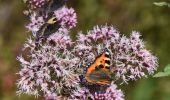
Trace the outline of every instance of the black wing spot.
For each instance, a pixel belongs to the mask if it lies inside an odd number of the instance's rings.
[[[102,65],[97,66],[100,68],[104,68],[104,66]]]
[[[99,70],[100,68],[96,66],[95,69],[95,70]]]
[[[105,64],[106,62],[109,66],[110,64],[110,60],[105,60]]]
[[[105,53],[105,57],[110,58],[110,55],[106,54]]]
[[[109,69],[111,68],[106,66],[106,67],[104,68]]]

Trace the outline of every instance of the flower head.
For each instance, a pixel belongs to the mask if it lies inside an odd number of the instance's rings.
[[[63,36],[59,37],[57,43],[55,40],[51,39],[47,40],[43,39],[38,40],[40,41],[35,41],[31,39],[29,39],[27,43],[25,45],[25,49],[29,49],[30,50],[29,59],[31,60],[25,60],[22,56],[18,57],[18,61],[20,61],[22,68],[18,73],[21,78],[19,79],[17,84],[19,89],[18,93],[24,93],[36,95],[38,96],[41,92],[42,91],[44,95],[51,95],[55,93],[59,95],[67,95],[77,87],[79,79],[77,74],[75,74],[77,63],[78,65],[79,60],[80,59],[76,57],[71,53],[72,52],[67,50],[67,46],[70,42],[69,38],[67,36],[61,35]],[[63,41],[63,39],[67,39],[67,41]]]
[[[24,45],[24,49],[29,51],[26,57],[18,56],[17,59],[21,65],[21,70],[17,73],[20,77],[17,82],[18,89],[17,93],[19,94],[24,93],[33,95],[38,96],[41,94],[45,97],[46,100],[58,100],[62,99],[73,100],[124,100],[124,96],[121,90],[116,88],[118,87],[113,83],[118,80],[120,81],[127,82],[130,80],[134,80],[154,73],[157,68],[157,58],[150,53],[145,47],[144,43],[140,38],[140,33],[133,31],[129,38],[125,36],[120,34],[114,27],[110,26],[95,26],[92,30],[88,31],[86,35],[81,32],[78,33],[77,40],[73,42],[69,35],[70,29],[76,27],[77,21],[77,17],[75,12],[73,8],[68,8],[65,6],[63,6],[65,0],[56,1],[54,0],[25,0],[29,7],[28,14],[30,17],[31,22],[25,27],[33,33],[34,37],[27,40],[27,41]],[[107,73],[102,74],[102,70],[104,67],[100,65],[94,64],[93,69],[90,74],[90,71],[88,71],[90,75],[94,78],[99,78],[94,81],[97,81],[106,77],[110,79],[108,84],[97,84],[101,82],[97,82],[94,85],[92,80],[90,83],[90,76],[89,81],[78,78],[82,76],[86,79],[86,73],[82,72],[82,68],[81,65],[85,65],[90,62],[96,61],[96,57],[107,48],[109,51],[109,56],[107,51],[104,55],[104,57],[110,56],[107,60],[103,59],[104,65],[106,69],[106,62],[108,70],[111,66],[111,70],[103,71]],[[95,72],[97,69],[96,65],[100,67],[101,70],[96,73]],[[98,75],[97,77],[94,75]]]
[[[68,27],[66,28],[70,29],[76,26],[77,21],[77,17],[75,12],[73,8],[69,8],[71,9],[64,7],[66,6],[62,7],[61,9],[54,12],[56,17],[56,18],[59,22],[62,27]]]
[[[31,9],[35,9],[40,8],[44,5],[46,5],[44,4],[48,1],[46,0],[26,0],[26,2]]]
[[[134,80],[138,78],[144,77],[148,76],[147,75],[147,72],[150,74],[153,74],[154,72],[157,68],[157,58],[150,53],[147,49],[146,50],[144,44],[140,38],[140,34],[137,32],[132,32],[132,33],[129,39],[125,37],[122,37],[120,40],[119,45],[116,46],[118,47],[114,49],[118,52],[113,53],[115,54],[114,63],[115,61],[116,71],[116,77],[118,77],[124,80],[125,82],[129,80]],[[147,71],[146,73],[146,69]]]
[[[140,34],[137,32],[132,32],[131,37],[129,38],[120,35],[118,31],[116,31],[113,27],[109,26],[105,26],[99,27],[97,26],[92,30],[87,33],[87,35],[85,35],[81,33],[79,33],[77,42],[76,51],[80,59],[86,59],[81,62],[85,64],[90,61],[94,61],[95,57],[103,50],[101,49],[107,48],[110,50],[112,58],[111,61],[112,61],[113,73],[115,73],[116,76],[115,77],[124,81],[122,82],[126,82],[129,80],[134,80],[138,78],[145,77],[147,76],[146,69],[150,75],[151,74],[156,70],[157,64],[157,58],[154,56],[146,49],[145,48],[144,44],[140,38]]]
[[[36,16],[36,13],[33,13],[30,17],[31,22],[25,27],[30,31],[35,34],[36,33],[37,33],[45,22],[42,16],[38,16],[40,17]]]
[[[111,86],[107,88],[105,93],[96,93],[100,91],[95,92],[94,94],[90,93],[88,89],[84,88],[82,88],[74,92],[71,96],[71,100],[88,100],[86,99],[95,100],[125,100],[123,99],[124,97],[124,96],[121,90],[117,89],[117,86],[115,84],[111,84]]]

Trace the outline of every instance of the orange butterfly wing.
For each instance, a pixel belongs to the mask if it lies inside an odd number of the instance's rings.
[[[94,62],[93,64],[92,62],[91,66],[90,64],[86,70],[85,77],[88,83],[93,84],[99,84],[101,85],[110,84],[111,81],[110,80],[109,75],[108,77],[107,72],[110,72],[110,62],[111,56],[110,58],[110,53],[107,49],[99,56],[98,56]]]

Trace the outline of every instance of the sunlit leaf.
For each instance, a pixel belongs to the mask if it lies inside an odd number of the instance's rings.
[[[170,76],[170,64],[169,64],[164,68],[164,72],[159,72],[152,77],[163,77]]]
[[[162,77],[169,76],[170,74],[170,73],[162,72],[159,72],[153,76],[156,77]]]
[[[24,3],[28,2],[26,1],[28,0],[23,0]]]
[[[157,6],[166,6],[170,7],[170,4],[166,2],[155,2],[153,3]]]
[[[168,71],[170,72],[170,64],[168,64],[165,68],[164,70],[165,72]]]

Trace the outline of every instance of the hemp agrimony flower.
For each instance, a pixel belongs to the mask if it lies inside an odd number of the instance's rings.
[[[109,48],[112,55],[110,56],[112,57],[111,62],[112,60],[113,73],[115,73],[115,77],[123,80],[123,82],[127,82],[129,80],[136,80],[137,78],[146,77],[147,75],[146,71],[150,74],[154,74],[152,73],[156,70],[157,62],[157,58],[151,54],[148,50],[145,49],[144,44],[140,39],[140,35],[139,33],[134,31],[131,35],[130,38],[124,37],[126,36],[121,36],[117,30],[110,26],[101,26],[103,27],[96,26],[94,29],[88,32],[87,35],[85,35],[81,33],[79,33],[77,42],[76,49],[77,54],[79,54],[80,59],[86,59],[82,61],[82,63],[86,63],[94,60],[98,53],[100,53],[101,49],[105,48]],[[87,62],[83,62],[86,61],[88,61]]]
[[[29,94],[37,96],[43,96],[47,100],[89,100],[124,100],[124,95],[122,90],[118,89],[119,83],[118,82],[124,83],[128,83],[129,80],[137,80],[138,78],[147,77],[148,74],[152,75],[157,68],[158,63],[156,57],[151,54],[151,52],[146,49],[143,42],[140,38],[140,32],[133,31],[129,38],[119,33],[114,27],[105,25],[106,26],[95,26],[92,30],[88,31],[86,35],[81,32],[77,33],[77,38],[74,42],[70,37],[70,32],[72,28],[76,27],[77,21],[77,17],[75,12],[73,8],[69,8],[64,5],[65,0],[25,0],[25,2],[28,6],[28,15],[30,18],[30,23],[26,27],[31,33],[32,31],[32,36],[28,39],[24,45],[24,50],[28,51],[27,56],[18,56],[17,59],[20,63],[21,67],[20,71],[18,72],[19,78],[17,82],[18,91],[17,92],[19,95],[23,93]],[[110,53],[109,64],[109,68],[111,68],[108,75],[111,75],[112,79],[109,84],[93,84],[93,80],[90,84],[86,81],[86,85],[83,84],[80,77],[83,73],[83,66],[91,62],[95,62],[99,55],[106,47]],[[95,66],[94,70],[98,70],[96,66]],[[101,71],[103,66],[99,66]]]
[[[35,16],[37,15],[34,13],[30,16],[31,23],[29,23],[26,27],[27,29],[33,33],[35,33],[39,31],[40,30],[40,26],[41,28],[44,23],[45,23],[43,17],[41,16],[37,17],[39,16]]]
[[[118,90],[116,85],[114,84],[113,84],[109,87],[108,87],[105,93],[99,93],[91,94],[88,89],[84,88],[78,89],[77,91],[73,92],[73,95],[72,95],[70,100],[86,100],[90,99],[95,100],[124,100],[123,98],[124,96],[121,90]]]
[[[44,4],[45,6],[45,2],[48,0],[25,0],[25,1],[28,5],[30,8],[30,9],[34,9],[41,8]]]
[[[76,26],[77,21],[77,17],[75,12],[73,8],[67,9],[69,8],[64,7],[62,8],[61,9],[54,12],[57,20],[59,21],[60,25],[69,29],[70,29]]]
[[[66,93],[63,91],[71,92],[72,89],[75,89],[78,84],[78,75],[75,74],[76,67],[79,60],[79,59],[72,54],[71,51],[68,50],[71,44],[69,37],[63,35],[58,33],[55,33],[63,36],[57,37],[58,41],[52,40],[54,39],[45,40],[43,39],[38,42],[31,39],[29,39],[27,43],[25,45],[25,49],[29,49],[30,50],[30,54],[28,58],[26,58],[31,60],[27,61],[21,56],[18,57],[19,62],[20,61],[22,68],[20,72],[17,74],[19,74],[21,78],[19,79],[17,84],[18,84],[19,89],[18,93],[24,93],[36,95],[38,96],[42,91],[45,96],[46,96],[50,95],[54,93],[62,94]]]
[[[31,23],[26,26],[33,34],[33,37],[28,39],[26,43],[24,45],[24,50],[28,50],[29,52],[28,56],[26,57],[18,56],[17,59],[21,64],[22,67],[18,74],[19,74],[20,78],[17,83],[18,87],[18,89],[17,93],[19,94],[24,93],[31,94],[37,96],[41,95],[46,97],[62,95],[66,96],[70,95],[71,92],[77,88],[79,79],[77,74],[75,73],[77,69],[76,69],[79,63],[79,58],[75,56],[72,52],[73,43],[69,36],[68,35],[69,29],[76,25],[76,14],[75,14],[73,9],[69,9],[65,7],[61,8],[55,10],[55,11],[40,15],[39,14],[41,11],[30,8],[30,19]],[[25,3],[29,3],[30,7],[34,6],[43,7],[43,5],[47,5],[49,3],[45,0],[41,2],[41,1],[36,0],[38,1],[32,0],[34,1],[28,1]],[[52,17],[59,14],[63,14],[64,15],[60,17],[56,16],[57,22],[60,26],[61,27],[54,27],[52,23],[50,27],[47,21],[51,19],[50,16]],[[52,33],[50,33],[48,37],[39,36],[37,36],[41,34],[38,32],[42,32],[42,34],[46,34],[44,30],[49,30],[56,29],[57,30]],[[61,24],[66,20],[66,24]],[[38,5],[42,4],[42,6],[39,6]],[[61,9],[65,9],[64,11]],[[68,26],[68,30],[67,28],[66,26]],[[59,12],[57,11],[56,10],[59,10]],[[53,14],[53,16],[50,15]],[[43,3],[48,3],[46,4]]]

